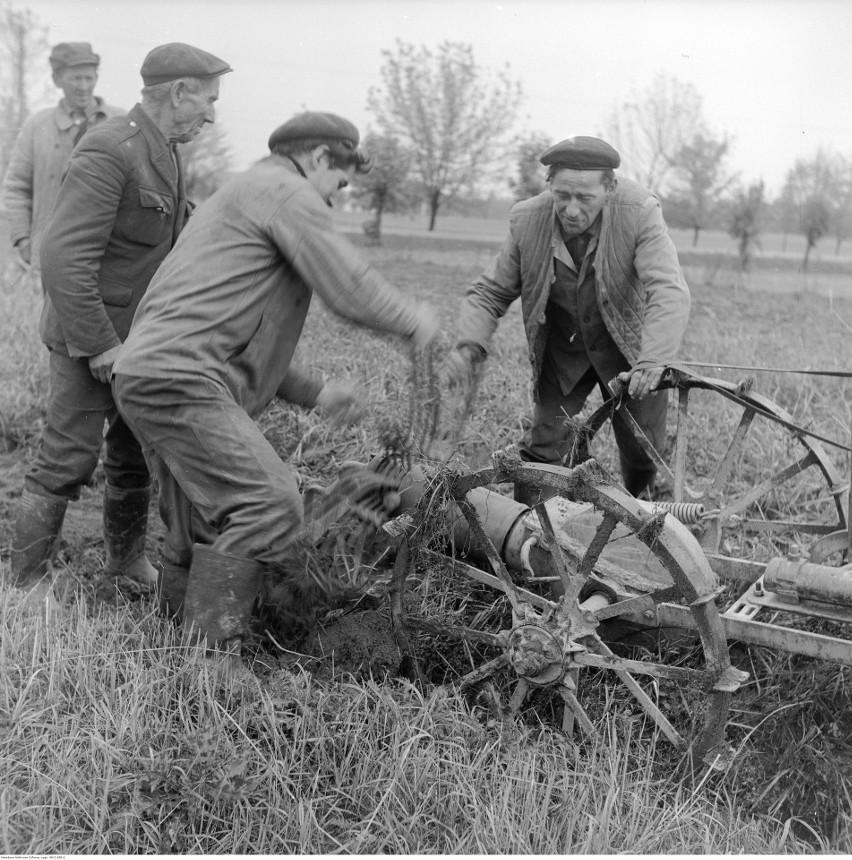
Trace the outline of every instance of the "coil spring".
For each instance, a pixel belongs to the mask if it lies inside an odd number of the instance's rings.
[[[699,503],[681,502],[652,502],[652,509],[655,511],[664,511],[685,525],[695,525],[701,522],[706,513],[705,505]]]

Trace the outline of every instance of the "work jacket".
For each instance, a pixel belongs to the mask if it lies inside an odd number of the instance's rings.
[[[62,99],[56,107],[44,109],[27,118],[15,142],[4,179],[3,192],[3,207],[8,226],[10,240],[13,245],[25,239],[31,242],[31,261],[37,269],[42,236],[55,206],[65,165],[74,147],[75,139],[80,131]],[[86,119],[90,128],[108,118],[126,114],[124,109],[108,105],[101,98],[96,98],[94,107]]]
[[[622,178],[603,208],[600,234],[594,260],[596,298],[608,333],[632,367],[662,366],[672,361],[679,348],[690,310],[690,295],[678,261],[676,250],[667,230],[658,199],[635,182]],[[512,207],[508,235],[491,265],[473,282],[463,301],[458,329],[460,343],[473,344],[486,352],[497,323],[516,299],[520,298],[534,382],[538,381],[548,337],[547,308],[551,286],[555,280],[554,257],[557,242],[561,242],[552,195],[549,190]]]
[[[42,280],[47,294],[41,321],[41,336],[47,346],[75,357],[91,357],[119,345],[126,336],[137,307],[153,275],[173,246],[189,212],[178,155],[139,104],[125,116],[104,121],[84,136],[70,157],[53,216],[46,229],[41,252]]]
[[[307,179],[299,175],[290,159],[273,154],[227,182],[199,208],[152,282],[114,366],[115,374],[165,379],[190,379],[228,393],[249,415],[256,416],[276,395],[310,407],[322,385],[321,376],[290,367],[314,291],[335,313],[367,326],[405,337],[416,333],[422,313],[414,301],[394,290],[334,227],[330,209]]]

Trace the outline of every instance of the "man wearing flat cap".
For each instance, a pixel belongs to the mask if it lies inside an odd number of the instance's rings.
[[[54,84],[64,92],[57,106],[36,112],[25,121],[15,142],[3,182],[3,205],[8,223],[10,240],[24,268],[31,268],[34,274],[38,274],[41,239],[56,202],[64,167],[74,146],[87,130],[107,118],[126,114],[124,109],[108,105],[93,92],[97,83],[100,58],[86,41],[55,44],[49,58]]]
[[[476,364],[485,358],[497,323],[516,299],[521,300],[533,380],[534,416],[519,448],[523,461],[571,466],[574,437],[564,417],[577,414],[596,385],[609,398],[608,383],[617,377],[630,392],[624,408],[659,452],[665,440],[667,392],[655,391],[666,365],[675,358],[688,320],[690,296],[656,196],[633,181],[614,177],[621,157],[608,143],[593,137],[572,137],[549,148],[539,159],[547,168],[548,190],[512,207],[508,235],[490,267],[476,279],[464,298],[458,331],[462,333],[448,361],[450,382],[470,381],[476,373]],[[653,490],[656,467],[630,429],[630,423],[618,409],[612,419],[625,489],[634,495]],[[516,488],[517,500],[531,503],[528,490]]]
[[[154,48],[142,62],[142,100],[127,115],[105,120],[86,133],[71,156],[41,248],[42,280],[47,294],[39,331],[50,352],[50,387],[46,422],[33,466],[26,477],[12,541],[11,578],[15,584],[39,594],[49,591],[50,553],[59,536],[68,502],[79,498],[81,487],[92,479],[105,443],[103,462],[105,477],[103,521],[107,575],[123,574],[150,586],[156,582],[156,572],[144,553],[151,480],[141,449],[117,411],[109,385],[112,365],[151,277],[174,245],[190,214],[177,144],[194,139],[205,123],[213,123],[220,79],[231,67],[210,53],[188,45],[174,43]]]
[[[214,664],[246,675],[237,656],[265,570],[283,566],[302,524],[303,506],[294,475],[253,421],[277,397],[336,418],[347,418],[361,400],[351,388],[291,363],[314,292],[333,312],[376,331],[394,334],[417,352],[437,334],[435,315],[387,283],[334,227],[329,208],[356,172],[366,170],[370,159],[358,148],[359,134],[354,124],[334,114],[307,112],[283,124],[269,138],[270,155],[223,185],[193,218],[177,246],[155,276],[139,308],[116,365],[113,386],[119,408],[143,446],[158,480],[165,531],[161,610],[181,622],[215,653]]]

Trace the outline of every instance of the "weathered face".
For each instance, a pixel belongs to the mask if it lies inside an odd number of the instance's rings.
[[[205,87],[194,93],[189,91],[185,85],[173,93],[173,101],[175,108],[173,123],[174,132],[168,137],[181,143],[189,142],[199,134],[204,125],[215,121],[215,104],[219,97],[220,82],[218,77],[210,80]]]
[[[348,185],[356,171],[354,165],[345,168],[333,166],[333,158],[326,147],[318,147],[312,155],[311,161],[314,168],[308,177],[323,199],[329,207],[333,207],[338,199],[340,191]]]
[[[565,236],[570,237],[579,235],[589,228],[600,213],[611,191],[603,183],[603,170],[575,170],[566,168],[555,173],[550,180],[550,188],[557,214]]]
[[[66,103],[70,109],[85,110],[89,108],[94,97],[94,89],[98,79],[96,65],[79,65],[65,68],[53,75],[54,82],[63,92]]]

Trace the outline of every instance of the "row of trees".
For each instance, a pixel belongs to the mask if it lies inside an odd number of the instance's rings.
[[[476,63],[471,45],[446,40],[433,50],[397,41],[395,49],[384,51],[380,85],[369,90],[367,104],[377,126],[366,135],[364,145],[372,152],[376,168],[357,183],[352,195],[373,215],[364,229],[378,242],[385,213],[426,209],[429,230],[434,229],[439,212],[489,189],[492,195],[509,193],[520,200],[544,190],[544,173],[537,157],[553,142],[540,132],[515,134],[524,91],[507,66],[494,73]],[[824,151],[791,167],[780,196],[769,201],[761,181],[746,187],[728,165],[734,138],[711,127],[704,117],[702,98],[693,85],[658,72],[647,89],[635,92],[608,113],[602,134],[623,155],[620,173],[638,181],[662,198],[669,224],[693,231],[693,245],[698,245],[702,230],[727,228],[740,244],[742,266],[747,267],[763,229],[803,234],[806,240],[805,265],[818,239],[833,234],[837,253],[852,231],[852,161]],[[0,165],[4,170],[17,131],[29,111],[29,95],[46,84],[47,31],[29,10],[17,10],[0,0]],[[183,150],[190,192],[198,200],[210,195],[232,166],[232,152],[218,123]]]

